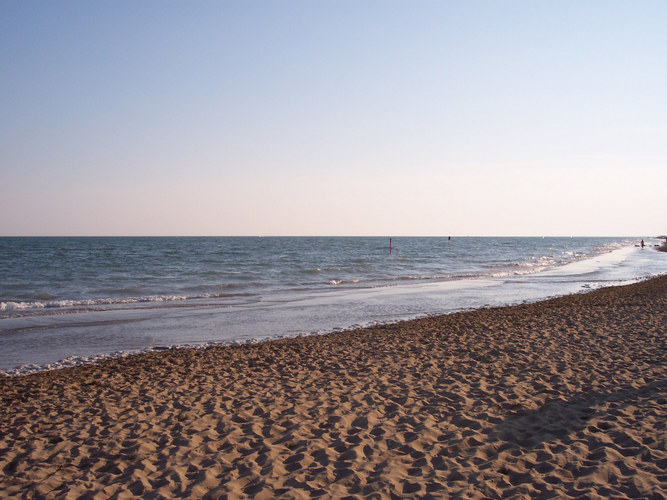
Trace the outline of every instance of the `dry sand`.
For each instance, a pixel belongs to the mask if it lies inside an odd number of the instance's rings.
[[[93,498],[162,497],[255,498],[357,497],[514,498],[664,498],[667,493],[667,345],[667,276],[630,286],[610,288],[523,306],[487,309],[336,334],[235,347],[167,351],[107,361],[100,364],[0,380],[0,497]]]

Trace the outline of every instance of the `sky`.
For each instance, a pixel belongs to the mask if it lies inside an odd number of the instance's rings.
[[[667,1],[596,0],[289,1],[124,1],[0,1],[0,236],[44,235],[301,235],[647,236],[667,233],[667,29]]]

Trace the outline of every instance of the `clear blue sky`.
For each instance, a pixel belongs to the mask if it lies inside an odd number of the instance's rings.
[[[338,1],[0,1],[0,235],[649,235],[667,232],[667,2],[598,0]]]

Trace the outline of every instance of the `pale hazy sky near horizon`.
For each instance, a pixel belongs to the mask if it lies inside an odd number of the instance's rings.
[[[563,0],[375,1],[16,1],[0,0],[0,235],[653,235],[666,232],[667,170],[667,1]]]

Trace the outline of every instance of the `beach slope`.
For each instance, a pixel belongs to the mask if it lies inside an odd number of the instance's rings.
[[[478,310],[322,336],[281,340],[252,345],[150,353],[91,365],[0,380],[0,495],[4,497],[186,497],[190,498],[425,497],[494,498],[513,495],[545,498],[604,497],[664,498],[667,493],[667,275],[641,283],[548,300],[534,304]]]

